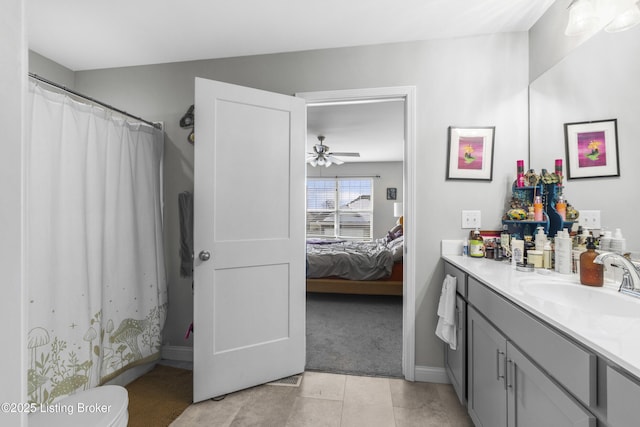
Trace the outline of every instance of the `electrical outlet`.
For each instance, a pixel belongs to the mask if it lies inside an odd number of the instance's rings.
[[[598,210],[581,210],[579,217],[579,223],[583,228],[592,229],[597,229],[601,228],[601,224],[600,211]]]
[[[466,229],[472,229],[481,227],[481,211],[477,210],[462,210],[462,224],[461,228]]]

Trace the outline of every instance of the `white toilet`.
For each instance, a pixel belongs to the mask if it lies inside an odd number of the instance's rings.
[[[124,387],[113,385],[105,385],[74,394],[61,399],[50,405],[42,407],[38,412],[31,413],[28,418],[28,426],[33,427],[126,427],[128,422],[128,392]]]

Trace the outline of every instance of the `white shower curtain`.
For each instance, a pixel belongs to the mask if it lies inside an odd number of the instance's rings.
[[[49,404],[59,397],[99,385],[129,368],[158,358],[167,305],[167,296],[162,233],[162,174],[163,140],[162,132],[147,125],[129,123],[100,108],[77,102],[64,95],[49,91],[36,84],[31,84],[29,94],[29,135],[25,153],[26,163],[27,261],[28,303],[28,392],[30,402]]]

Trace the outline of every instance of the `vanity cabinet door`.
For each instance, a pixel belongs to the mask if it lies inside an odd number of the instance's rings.
[[[467,325],[468,353],[468,411],[476,427],[506,427],[507,422],[506,361],[507,343],[505,337],[498,332],[495,328],[471,307],[468,307],[467,314],[468,318]]]
[[[548,426],[561,427],[565,426],[596,427],[596,418],[584,408],[581,404],[553,382],[536,366],[515,347],[509,342],[507,346],[507,389],[508,403],[507,410],[509,427],[531,427]]]
[[[456,296],[456,310],[457,346],[456,350],[451,350],[450,346],[445,344],[445,368],[460,402],[464,405],[466,405],[467,394],[466,389],[467,385],[466,380],[466,303],[458,293]]]
[[[622,374],[611,367],[607,365],[606,372],[607,419],[608,425],[612,427],[622,427],[638,425],[638,415],[637,406],[640,401],[640,384],[626,375]]]

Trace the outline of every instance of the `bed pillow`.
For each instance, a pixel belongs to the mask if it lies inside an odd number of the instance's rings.
[[[404,240],[403,236],[400,236],[388,244],[388,247],[392,254],[393,261],[396,262],[401,261],[403,257],[403,246]]]
[[[403,236],[403,226],[401,225],[396,225],[388,232],[387,237],[387,241],[389,242],[393,241],[402,236]]]

